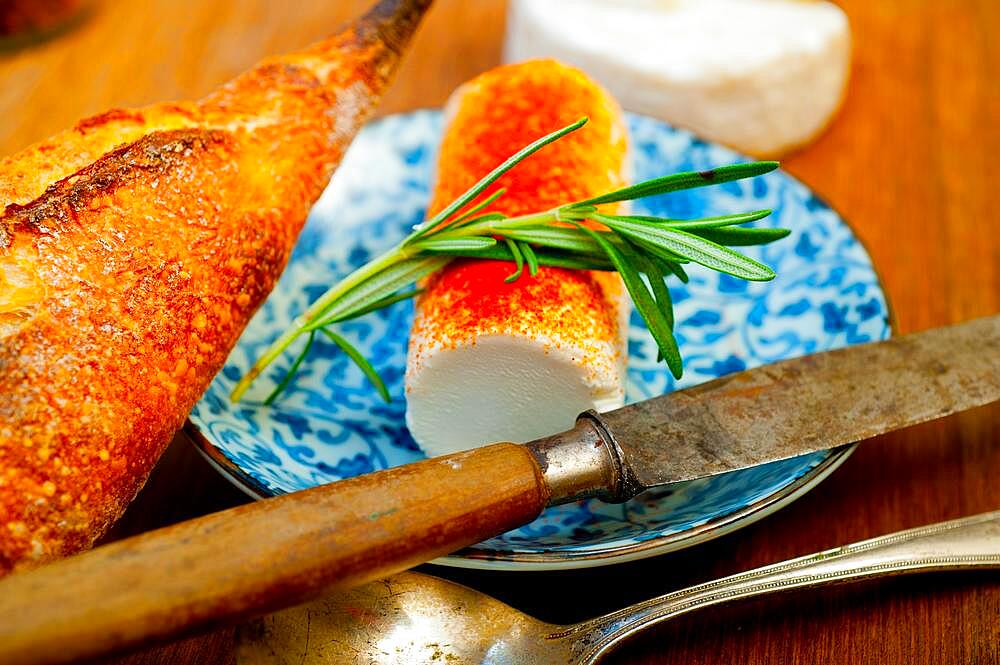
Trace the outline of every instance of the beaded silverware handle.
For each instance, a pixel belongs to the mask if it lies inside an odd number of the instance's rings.
[[[700,608],[780,591],[919,572],[968,569],[1000,569],[1000,510],[975,516],[904,531],[778,563],[674,592],[571,627],[547,637],[555,640],[571,642],[571,650],[577,663],[593,663],[619,641],[647,627]]]

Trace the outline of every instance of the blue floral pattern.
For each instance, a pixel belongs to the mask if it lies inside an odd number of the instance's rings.
[[[385,379],[394,401],[385,405],[360,371],[337,348],[320,337],[288,390],[270,407],[260,403],[292,363],[292,352],[274,364],[239,405],[227,398],[234,384],[259,354],[331,283],[398,242],[422,218],[433,173],[433,157],[443,122],[439,112],[424,111],[382,119],[363,130],[311,215],[285,273],[189,419],[203,449],[239,485],[254,495],[281,494],[421,459],[423,455],[404,426],[403,374],[412,303],[403,303],[342,326],[342,333],[368,356]],[[757,179],[676,193],[636,203],[636,210],[679,218],[769,208],[776,212],[757,224],[791,228],[792,236],[771,246],[747,249],[748,254],[774,267],[780,277],[769,283],[750,283],[694,267],[687,286],[675,281],[670,286],[676,309],[677,337],[685,362],[685,377],[677,383],[656,359],[656,349],[640,317],[633,315],[629,335],[628,400],[639,400],[779,359],[889,337],[888,307],[867,253],[841,218],[799,182],[779,171]],[[537,521],[459,553],[457,557],[505,562],[603,558],[602,563],[647,548],[645,544],[728,523],[748,507],[804,485],[839,452],[825,452],[647,493],[621,506],[592,500],[549,509]],[[629,116],[637,180],[678,171],[701,170],[746,159],[735,153],[647,117]]]

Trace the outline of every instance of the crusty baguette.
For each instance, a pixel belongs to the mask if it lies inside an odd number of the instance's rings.
[[[196,103],[158,104],[141,109],[108,111],[0,162],[0,355],[0,574],[89,547],[126,508],[177,429],[223,363],[251,315],[265,298],[283,267],[309,209],[323,189],[351,139],[370,114],[430,0],[385,0],[339,35],[303,51],[265,61]]]
[[[426,293],[419,298],[409,346],[407,371],[408,421],[412,435],[430,455],[501,440],[525,441],[571,425],[577,413],[590,408],[607,409],[621,406],[624,394],[628,302],[618,274],[542,267],[534,278],[526,272],[514,283],[503,282],[514,269],[510,263],[484,260],[454,261],[429,281]],[[628,176],[628,141],[622,111],[614,99],[580,70],[552,60],[538,60],[495,68],[459,87],[449,103],[429,215],[434,215],[518,149],[587,115],[589,124],[522,161],[489,190],[505,187],[507,193],[489,208],[512,216],[540,211],[624,187]]]

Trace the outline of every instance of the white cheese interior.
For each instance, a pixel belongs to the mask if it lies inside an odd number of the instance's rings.
[[[808,141],[822,129],[839,106],[848,75],[850,58],[850,36],[846,16],[834,3],[822,1],[777,0],[511,0],[504,59],[511,62],[551,56],[582,68],[609,89],[626,109],[658,117],[748,153],[775,155]]]
[[[422,361],[421,366],[409,368],[407,422],[412,435],[429,456],[441,455],[499,441],[525,442],[572,427],[578,413],[591,408],[601,411],[621,407],[624,395],[619,372],[610,370],[596,376],[575,360],[573,352],[565,349],[546,349],[543,341],[500,335],[480,337],[474,345],[460,345],[453,349],[439,348]]]

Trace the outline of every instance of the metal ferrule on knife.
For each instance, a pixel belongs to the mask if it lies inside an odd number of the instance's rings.
[[[579,416],[574,427],[568,431],[542,438],[525,444],[539,465],[550,494],[548,505],[557,505],[587,498],[596,498],[613,503],[621,503],[635,496],[642,488],[628,468],[623,451],[599,414],[591,409]]]

